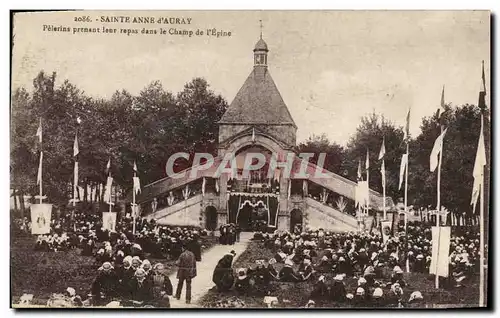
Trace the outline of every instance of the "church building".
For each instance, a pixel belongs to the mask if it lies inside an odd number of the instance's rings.
[[[226,174],[214,179],[213,170],[201,171],[192,179],[187,172],[183,178],[165,178],[145,186],[137,199],[142,217],[155,220],[161,224],[201,226],[210,230],[217,229],[221,224],[231,223],[238,224],[244,230],[251,231],[264,228],[290,231],[298,226],[304,229],[314,229],[321,228],[331,231],[353,231],[372,226],[374,212],[382,211],[383,199],[379,193],[369,189],[369,205],[371,214],[356,212],[355,204],[357,183],[323,169],[296,157],[292,169],[297,170],[304,164],[308,171],[322,170],[324,176],[320,178],[312,174],[306,178],[297,174],[286,174],[278,167],[273,175],[268,174],[269,167],[267,163],[259,170],[252,171],[247,177],[232,178]],[[297,127],[271,75],[268,64],[269,47],[261,36],[253,50],[254,67],[219,122],[218,153],[214,161],[219,162],[227,153],[235,155],[239,174],[243,168],[242,163],[247,153],[262,153],[266,158],[286,158],[289,153],[295,153]],[[391,199],[387,197],[386,204],[389,209],[394,205]]]

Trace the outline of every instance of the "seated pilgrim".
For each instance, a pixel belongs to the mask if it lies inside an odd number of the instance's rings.
[[[243,268],[239,268],[237,272],[237,276],[234,284],[235,288],[235,289],[239,294],[243,294],[248,293],[248,292],[250,288],[250,279],[248,275],[247,274],[247,269]]]
[[[295,272],[293,268],[293,263],[290,259],[286,259],[285,262],[284,267],[280,270],[279,274],[278,279],[283,282],[297,282],[302,280],[302,278],[297,274]]]

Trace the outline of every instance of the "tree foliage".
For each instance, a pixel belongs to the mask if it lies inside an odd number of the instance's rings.
[[[227,107],[227,102],[220,96],[211,91],[207,82],[201,78],[196,78],[186,84],[181,92],[174,94],[165,90],[159,81],[151,82],[136,97],[125,90],[115,92],[110,99],[91,98],[68,81],[56,86],[56,73],[48,74],[40,72],[33,82],[33,89],[30,94],[26,88],[17,88],[12,94],[11,186],[18,195],[38,195],[36,180],[40,146],[35,135],[41,117],[43,128],[43,141],[41,146],[44,152],[43,165],[44,192],[54,204],[65,205],[72,196],[73,168],[73,145],[75,134],[78,134],[79,150],[79,186],[86,189],[104,183],[106,178],[105,169],[106,163],[110,158],[112,176],[122,193],[132,188],[133,162],[137,162],[141,183],[146,184],[165,176],[165,164],[168,157],[175,152],[182,151],[190,153],[197,151],[216,153],[215,137],[218,131],[217,123]],[[77,117],[82,122],[77,125]]]

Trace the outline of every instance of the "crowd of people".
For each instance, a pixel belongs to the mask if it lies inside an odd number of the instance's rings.
[[[399,228],[399,233],[385,242],[380,234],[360,233],[332,233],[320,229],[315,231],[272,233],[256,233],[254,239],[260,241],[264,249],[271,250],[275,257],[268,259],[257,259],[255,265],[247,268],[232,269],[233,254],[229,253],[220,260],[213,274],[213,281],[219,291],[227,291],[233,289],[240,294],[269,295],[273,292],[272,281],[283,283],[309,282],[312,287],[310,306],[317,301],[336,304],[349,304],[358,307],[413,306],[423,300],[421,291],[414,290],[408,294],[408,290],[412,290],[412,284],[404,279],[404,271],[428,273],[431,262],[432,242],[431,229],[418,223],[409,223],[405,234],[403,227]],[[442,282],[442,286],[449,288],[463,286],[474,273],[479,270],[479,234],[471,230],[463,233],[455,233],[451,238],[449,262],[449,277]],[[347,287],[345,281],[357,279],[356,287]]]
[[[240,241],[241,228],[236,224],[230,223],[228,224],[224,224],[219,227],[219,232],[220,234],[219,239],[219,243],[225,245],[234,245],[235,243]]]

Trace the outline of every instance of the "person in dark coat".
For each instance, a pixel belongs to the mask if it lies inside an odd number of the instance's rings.
[[[271,281],[276,278],[275,277],[269,268],[269,264],[267,267],[264,260],[256,260],[257,267],[248,271],[248,274],[254,282],[254,286],[256,291],[259,295],[267,295]],[[274,267],[273,269],[271,265],[271,268],[274,272]]]
[[[153,294],[154,300],[156,307],[170,308],[170,302],[168,296],[172,296],[173,288],[171,282],[169,278],[166,274],[164,270],[164,266],[161,262],[154,265],[152,275],[151,274],[153,285]]]
[[[131,297],[130,293],[130,289],[132,278],[134,277],[135,271],[132,267],[132,257],[130,256],[126,256],[123,260],[123,266],[119,269],[118,274],[119,283],[120,285],[119,290],[120,296],[125,298],[129,298]]]
[[[325,282],[325,278],[324,275],[321,275],[318,280],[315,284],[309,298],[310,299],[317,301],[324,300],[322,301],[328,300],[329,296],[329,291],[328,287]]]
[[[190,251],[183,245],[181,245],[181,253],[177,262],[178,266],[177,279],[178,277],[178,283],[175,296],[176,299],[180,299],[184,281],[186,281],[186,302],[188,305],[191,301],[191,283],[193,278],[197,275],[195,255]]]
[[[341,302],[339,303],[346,301],[346,294],[347,296],[345,285],[343,281],[343,275],[337,275],[334,277],[334,281],[330,289],[330,299],[335,302]]]
[[[214,270],[212,280],[216,285],[218,291],[225,291],[229,290],[232,286],[234,282],[234,278],[232,268],[232,263],[235,253],[236,252],[232,251],[224,255],[218,262]]]
[[[146,272],[141,268],[136,270],[133,278],[132,278],[130,287],[131,297],[132,301],[136,304],[144,306],[145,305],[150,305],[154,302],[152,281],[146,278]]]
[[[119,294],[119,289],[118,278],[110,262],[106,262],[98,269],[99,273],[93,283],[91,289],[92,296],[97,304],[104,304],[108,302]]]
[[[292,267],[293,266],[293,262],[292,261],[287,259],[283,268],[280,270],[278,278],[280,282],[297,282],[302,280],[295,272]]]
[[[83,255],[81,256],[92,256],[93,254],[93,250],[95,246],[94,242],[92,239],[88,239],[86,243],[83,245],[81,254]]]
[[[199,262],[202,260],[201,253],[201,244],[198,238],[198,237],[195,236],[190,244],[191,245],[191,249],[195,256],[196,261]]]

